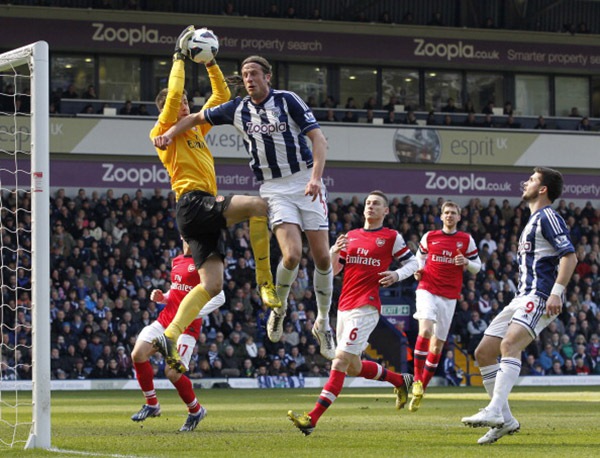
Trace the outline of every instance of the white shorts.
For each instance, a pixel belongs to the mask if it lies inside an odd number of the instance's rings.
[[[178,339],[177,344],[178,351],[181,358],[187,367],[189,367],[189,363],[196,343],[196,340],[191,336],[187,334],[181,334]],[[164,333],[165,329],[158,321],[155,321],[149,325],[144,327],[137,337],[137,339],[151,344],[153,340]]]
[[[416,320],[425,319],[434,322],[434,328],[433,332],[436,338],[443,341],[447,340],[448,335],[455,310],[457,299],[451,299],[433,294],[423,289],[416,289],[416,312],[413,316]]]
[[[484,335],[504,338],[509,325],[514,322],[526,328],[534,340],[552,321],[556,320],[556,316],[548,316],[546,313],[546,300],[536,295],[528,295],[514,298],[492,321],[487,329],[485,330]]]
[[[336,331],[337,345],[336,349],[341,351],[360,356],[368,345],[368,340],[378,323],[379,319],[379,313],[377,309],[371,306],[364,306],[358,308],[346,311],[338,311],[337,320],[337,327]]]
[[[313,201],[311,196],[304,196],[305,189],[311,175],[311,170],[299,172],[287,177],[274,179],[263,183],[260,188],[260,196],[267,201],[269,210],[269,220],[272,229],[283,223],[297,224],[302,231],[329,230],[328,219],[327,194],[324,184],[322,188],[322,196]]]

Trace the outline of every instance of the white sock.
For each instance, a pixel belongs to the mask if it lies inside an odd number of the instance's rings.
[[[507,357],[501,359],[499,369],[497,373],[492,400],[488,406],[488,408],[495,410],[502,411],[504,404],[508,404],[508,397],[519,376],[521,368],[521,360],[517,358],[511,358]]]
[[[277,267],[276,274],[276,291],[279,298],[282,304],[281,310],[278,311],[279,314],[283,313],[284,315],[287,309],[288,303],[288,298],[291,285],[297,276],[298,270],[298,265],[292,270],[287,269],[283,264],[281,260]]]
[[[313,278],[315,292],[318,311],[316,320],[319,324],[319,329],[326,330],[329,326],[329,313],[331,302],[333,287],[333,272],[331,267],[327,272],[320,271],[318,268],[315,268]]]
[[[497,373],[500,366],[499,364],[495,364],[490,366],[480,367],[480,371],[483,379],[483,384],[490,399],[494,398],[493,397]],[[502,413],[505,421],[511,421],[512,415],[508,402],[506,402],[502,409]]]

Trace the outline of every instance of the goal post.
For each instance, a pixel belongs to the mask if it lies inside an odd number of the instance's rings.
[[[30,231],[31,246],[29,256],[31,260],[31,280],[30,284],[31,312],[31,422],[23,421],[17,410],[23,408],[18,401],[12,406],[16,409],[14,429],[21,423],[30,423],[30,431],[24,448],[51,448],[50,395],[51,391],[50,350],[50,263],[49,245],[50,231],[49,204],[50,200],[49,177],[49,48],[46,42],[40,41],[0,55],[0,73],[5,81],[14,77],[14,81],[19,83],[22,76],[28,78],[30,94],[30,113],[19,111],[18,97],[26,94],[19,94],[19,87],[23,87],[24,83],[12,85],[17,88],[14,95],[14,113],[3,111],[0,115],[11,118],[12,128],[3,134],[9,139],[0,140],[0,152],[11,159],[3,163],[14,163],[14,170],[7,170],[2,166],[2,176],[7,177],[8,183],[0,183],[3,194],[7,189],[7,184],[14,187],[15,198],[18,212],[28,212],[29,209],[18,209],[18,192],[30,192],[30,229],[17,226],[17,242],[22,231]],[[16,381],[14,388],[16,400],[23,385]],[[29,181],[27,185],[20,183],[21,175],[28,175]],[[13,149],[4,145],[13,137]],[[9,447],[23,441],[13,440]],[[18,250],[16,255],[19,266],[19,253],[23,250]],[[27,70],[24,75],[19,74],[23,69]],[[24,122],[22,118],[28,118],[29,123]],[[15,212],[17,222],[20,213]],[[6,100],[7,94],[2,94]]]

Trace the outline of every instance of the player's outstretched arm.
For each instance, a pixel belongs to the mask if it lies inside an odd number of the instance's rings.
[[[204,116],[204,110],[197,113],[191,114],[181,119],[166,132],[163,134],[153,138],[153,143],[156,148],[163,149],[170,145],[175,137],[181,133],[186,131],[197,125],[203,124],[207,122]]]

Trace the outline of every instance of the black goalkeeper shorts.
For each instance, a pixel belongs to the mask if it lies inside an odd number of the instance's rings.
[[[202,191],[192,191],[183,195],[177,202],[176,213],[177,224],[181,235],[190,246],[196,268],[199,269],[209,256],[215,254],[224,258],[224,252],[220,242],[222,229],[226,227],[226,220],[223,215],[231,201],[231,196],[225,197],[220,196],[216,197]]]

